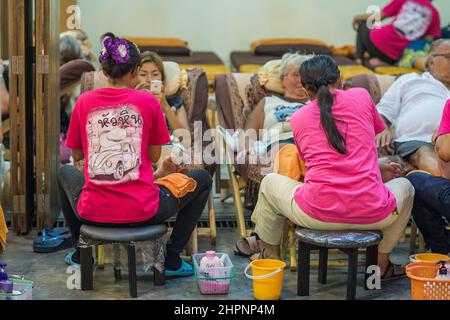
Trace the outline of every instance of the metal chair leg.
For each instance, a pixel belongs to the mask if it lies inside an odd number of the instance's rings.
[[[357,275],[358,259],[358,249],[356,248],[357,249],[352,249],[348,250],[348,271],[347,292],[347,300],[355,300],[356,298]]]
[[[321,284],[325,284],[327,283],[327,279],[328,259],[328,249],[326,248],[320,248],[319,260],[319,264],[318,281]]]
[[[367,282],[370,276],[371,275],[367,273],[368,268],[372,266],[377,266],[378,264],[378,246],[371,246],[373,247],[368,247],[366,253],[366,263],[365,282],[365,289],[368,290],[369,290]]]
[[[129,284],[130,296],[133,298],[137,298],[137,285],[136,264],[136,260],[135,243],[131,241],[128,245],[128,258],[129,280]]]
[[[80,263],[81,275],[81,288],[84,292],[85,291],[93,290],[93,276],[92,253],[92,249],[91,245],[86,247],[81,247],[81,259]]]
[[[297,296],[309,296],[310,274],[310,254],[311,250],[309,245],[300,241],[299,242],[298,258],[299,264],[298,271],[297,278],[298,276],[297,283]]]

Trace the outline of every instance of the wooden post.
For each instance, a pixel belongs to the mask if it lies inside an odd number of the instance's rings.
[[[60,162],[59,145],[60,121],[59,76],[59,0],[36,0],[36,183],[37,205],[37,224],[39,229],[45,228],[52,228],[59,214],[59,202],[57,196],[57,174]]]
[[[9,37],[9,26],[8,5],[8,1],[4,0],[3,0],[1,1],[0,2],[0,49],[1,47],[0,58],[3,59],[8,59],[9,55],[9,49],[8,51],[9,45],[8,39]]]
[[[28,78],[33,76],[30,72],[30,68],[27,64],[29,56],[27,56],[27,33],[29,25],[29,14],[30,4],[28,0],[9,0],[8,4],[9,14],[9,28],[10,34],[9,43],[10,59],[11,63],[10,70],[10,107],[11,129],[10,135],[11,151],[11,179],[13,203],[13,208],[12,223],[13,231],[20,235],[28,233],[31,226],[31,220],[33,212],[32,193],[32,189],[30,190],[32,175],[30,171],[30,156],[32,161],[32,154],[28,155],[28,151],[32,146],[31,134],[32,124],[27,122],[30,117],[27,110],[32,109],[32,88],[27,88]]]

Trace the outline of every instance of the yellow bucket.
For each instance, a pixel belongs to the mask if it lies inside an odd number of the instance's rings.
[[[253,280],[254,295],[256,300],[280,300],[282,291],[283,284],[284,270],[287,266],[284,262],[276,260],[256,260],[246,267],[245,272],[246,277]],[[252,270],[253,276],[248,274],[250,267]]]

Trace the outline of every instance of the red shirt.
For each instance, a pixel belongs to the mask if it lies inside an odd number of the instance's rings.
[[[395,60],[399,60],[402,56],[405,49],[414,41],[422,38],[426,36],[431,36],[437,39],[441,37],[440,15],[438,11],[429,0],[392,0],[382,11],[389,17],[395,17],[392,22],[379,28],[373,29],[370,35],[371,40],[375,46],[387,56]]]
[[[396,208],[396,199],[383,183],[378,163],[378,155],[375,140],[375,136],[385,130],[385,125],[366,89],[351,89],[347,91],[334,90],[334,103],[332,110],[338,128],[346,142],[347,154],[343,155],[330,146],[326,135],[321,125],[319,108],[316,100],[299,110],[292,119],[292,125],[294,133],[294,139],[306,166],[306,173],[304,186],[300,187],[295,194],[295,200],[299,207],[312,218],[323,222],[366,225],[380,222],[389,216]]]
[[[170,141],[168,130],[160,105],[156,98],[149,94],[131,89],[118,89],[106,88],[89,92],[80,96],[74,109],[70,123],[66,144],[70,148],[76,150],[83,150],[85,158],[85,166],[84,170],[86,182],[81,194],[78,204],[78,213],[81,218],[93,222],[118,224],[143,222],[155,216],[159,206],[159,187],[154,184],[151,159],[148,153],[148,146],[164,145]]]

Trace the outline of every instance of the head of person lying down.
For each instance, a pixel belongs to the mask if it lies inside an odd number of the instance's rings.
[[[302,102],[309,100],[307,93],[303,86],[301,82],[300,75],[299,71],[302,64],[306,61],[312,57],[308,55],[301,55],[297,53],[288,53],[283,56],[280,69],[280,78],[283,86],[285,90],[284,95],[285,97],[293,99]]]
[[[433,77],[440,81],[450,89],[450,39],[440,39],[433,43],[430,49],[430,54],[427,61],[426,65],[426,69],[433,75]]]
[[[283,96],[273,95],[265,98],[259,102],[257,106],[251,113],[246,121],[245,128],[245,134],[239,138],[239,158],[257,153],[262,154],[267,153],[268,157],[276,154],[285,144],[294,144],[292,130],[290,123],[292,116],[310,100],[308,95],[302,84],[299,71],[302,64],[313,56],[301,55],[297,53],[288,53],[283,56],[279,71],[280,80],[284,90]]]

